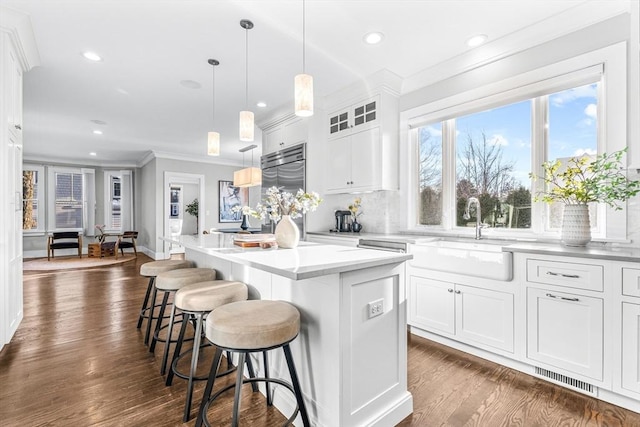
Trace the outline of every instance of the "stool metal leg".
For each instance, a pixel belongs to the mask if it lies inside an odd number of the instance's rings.
[[[273,406],[272,392],[271,389],[269,382],[265,382],[266,390],[267,405],[269,406]],[[267,351],[263,351],[263,358],[264,366],[265,378],[269,379],[269,367],[268,360]]]
[[[250,378],[256,378],[255,372],[250,355],[248,355],[245,359],[246,364],[247,366],[247,370]],[[252,387],[252,391],[254,392],[258,392],[259,390],[257,383],[253,382],[251,383]]]
[[[155,287],[155,283],[152,289],[152,298],[148,321],[144,340],[144,344],[147,345],[149,344],[149,338],[151,334],[151,332],[154,316],[153,318],[153,314],[155,310],[156,299],[157,295],[157,290]]]
[[[188,422],[190,417],[192,399],[194,378],[196,371],[199,353],[204,314],[206,314],[202,312],[197,314],[197,320],[195,333],[193,343],[191,366],[188,384],[186,400],[184,413],[183,422]],[[183,324],[188,323],[186,319],[183,319]]]
[[[174,369],[176,369],[174,365],[179,357],[184,339],[184,335],[185,335],[188,322],[183,319],[177,343],[174,352],[169,371],[167,377],[165,385],[169,387],[172,383],[172,380],[174,376]]]
[[[283,349],[287,363],[291,378],[292,383],[294,390],[295,395],[304,426],[309,427],[310,423],[308,415],[305,404],[303,398],[302,393],[293,359],[289,345],[290,344],[284,344]]]
[[[240,351],[237,372],[236,387],[235,385],[234,403],[232,421],[232,427],[237,427],[239,420],[239,414],[241,402],[241,391],[243,383],[243,375],[246,353]]]
[[[160,309],[158,317],[156,321],[155,331],[151,341],[151,346],[150,344],[149,352],[154,352],[157,341],[157,338],[161,328],[162,320],[164,317],[164,315],[169,296],[169,292],[164,292],[163,300]],[[156,291],[157,293],[157,288]]]
[[[176,307],[173,303],[172,307],[167,333],[163,354],[160,373],[163,375],[166,373],[166,369],[172,334],[176,313]],[[184,316],[183,317],[183,322],[188,323]],[[159,317],[158,324],[160,324],[162,318]]]
[[[222,356],[223,351],[220,348],[216,347],[216,351],[212,363],[209,376],[203,395],[195,426],[196,427],[201,427],[203,423],[205,413],[206,405],[212,392],[217,372]]]
[[[154,285],[154,281],[155,277],[151,276],[153,277],[150,277],[146,292],[140,313],[140,315],[137,324],[137,329],[140,329],[142,325],[143,320],[145,316],[145,312],[147,308],[147,304],[148,304],[151,291]],[[150,311],[149,316],[151,316],[151,312]]]

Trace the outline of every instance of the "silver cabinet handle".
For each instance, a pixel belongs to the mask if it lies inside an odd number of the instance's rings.
[[[546,296],[551,298],[560,299],[567,301],[578,302],[579,300],[579,298],[571,298],[559,296],[554,295],[550,293],[547,293]]]
[[[456,290],[455,293],[457,294],[461,294],[461,291],[460,290]]]
[[[548,275],[555,276],[559,276],[567,278],[580,278],[580,276],[578,275],[573,275],[561,273],[551,272],[552,271],[547,271],[546,274]]]
[[[452,293],[453,291],[454,290],[450,288],[446,290],[449,292]]]
[[[17,124],[13,126],[16,128],[14,129],[21,130],[22,130],[21,125]]]

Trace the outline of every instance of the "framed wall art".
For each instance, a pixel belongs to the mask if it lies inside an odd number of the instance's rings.
[[[249,189],[233,186],[233,181],[220,181],[219,182],[219,223],[234,222],[242,222],[242,212],[233,212],[232,209],[236,206],[246,206],[249,202]]]

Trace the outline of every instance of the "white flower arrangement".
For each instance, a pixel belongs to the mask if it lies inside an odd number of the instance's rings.
[[[236,205],[231,209],[233,213],[242,212],[240,213],[244,216],[245,215],[249,215],[258,218],[257,212],[254,210],[249,206],[246,206]]]
[[[276,222],[280,220],[282,216],[289,215],[293,218],[297,218],[308,212],[315,211],[322,200],[317,192],[306,192],[300,189],[295,195],[291,193],[282,191],[277,187],[273,186],[266,190],[266,198],[256,206],[256,216],[262,219],[268,217]]]

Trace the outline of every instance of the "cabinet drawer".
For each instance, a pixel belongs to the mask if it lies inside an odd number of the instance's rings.
[[[598,291],[602,292],[604,284],[603,273],[604,269],[602,265],[596,265],[539,260],[535,259],[527,259],[527,281],[534,283],[547,284],[571,288]]]
[[[640,297],[640,269],[626,268],[622,268],[622,293],[629,296]]]

